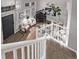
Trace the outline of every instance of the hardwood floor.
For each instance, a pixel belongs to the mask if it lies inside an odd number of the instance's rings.
[[[32,26],[34,27],[30,28],[30,30],[29,30],[25,33],[23,33],[19,31],[16,33],[12,35],[5,40],[4,41],[3,43],[5,43],[3,44],[15,42],[27,40],[31,40],[36,38],[36,26]]]
[[[15,42],[27,40],[31,40],[36,38],[36,27],[39,27],[39,25],[42,25],[46,23],[40,22],[41,23],[37,22],[37,24],[31,27],[26,33],[22,33],[19,31],[16,33],[10,36],[5,40],[3,40],[3,44]],[[48,24],[47,22],[46,24]],[[50,23],[49,22],[49,24],[50,24]]]
[[[76,53],[67,48],[62,46],[58,43],[52,40],[48,40],[47,43],[46,54],[47,52],[46,57],[48,59],[77,59]]]
[[[3,44],[15,42],[27,40],[31,40],[36,38],[36,27],[39,27],[39,25],[42,25],[46,23],[37,23],[37,24],[33,26],[25,33],[23,33],[19,31],[16,33],[10,36],[5,40],[3,40]]]

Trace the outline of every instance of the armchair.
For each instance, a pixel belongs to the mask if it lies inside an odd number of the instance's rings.
[[[36,19],[32,18],[30,18],[28,19],[30,26],[32,26],[36,24]]]
[[[20,30],[24,32],[28,30],[30,26],[29,25],[28,19],[24,18],[21,22],[20,26]]]
[[[26,19],[25,17],[21,22],[20,26],[20,30],[24,32],[28,30],[30,27],[31,26],[35,25],[36,23],[36,19],[32,18]]]

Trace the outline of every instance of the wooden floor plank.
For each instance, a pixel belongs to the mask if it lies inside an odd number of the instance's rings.
[[[4,44],[9,43],[21,41],[34,39],[36,38],[36,27],[33,27],[25,33],[22,33],[19,31],[16,33],[10,36],[5,40],[4,40],[3,44],[4,42]]]
[[[46,59],[77,59],[76,53],[72,51],[67,48],[62,46],[58,43],[52,40],[48,40],[47,43],[47,47],[46,51],[47,55],[46,53]]]

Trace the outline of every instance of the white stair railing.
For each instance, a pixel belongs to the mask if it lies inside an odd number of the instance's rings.
[[[45,37],[42,37],[35,40],[29,40],[29,41],[21,41],[21,42],[15,42],[15,43],[3,44],[1,45],[2,59],[6,59],[7,57],[6,57],[6,53],[11,52],[11,51],[13,52],[13,58],[12,59],[18,59],[18,54],[17,54],[17,51],[20,48],[21,49],[21,59],[25,59],[25,57],[26,55],[25,54],[26,52],[25,52],[25,47],[27,47],[27,59],[42,59],[43,56],[43,59],[46,59],[46,39],[49,39]],[[41,47],[44,47],[42,50]],[[41,54],[44,54],[41,56]],[[43,42],[41,43],[41,42]],[[30,47],[32,47],[30,48]],[[41,53],[41,52],[43,52]],[[30,54],[30,53],[32,53]],[[43,43],[43,44],[42,44]],[[43,50],[43,51],[42,51]],[[8,57],[9,57],[9,56]]]
[[[67,33],[68,29],[67,31],[66,27],[58,25],[58,24],[51,23],[51,24],[44,26],[40,28],[37,28],[36,31],[36,37],[39,38],[37,37],[42,37],[46,34],[47,34],[54,38],[55,39],[57,39],[55,40],[60,42],[61,43],[65,43],[63,44],[67,46],[68,44],[67,43],[68,41],[67,36],[68,38]]]
[[[62,45],[66,45],[67,39],[66,41],[67,35],[66,31],[67,31],[66,27],[63,27],[59,25],[55,24],[52,23],[52,24],[46,26],[38,29],[36,31],[37,38],[33,40],[25,41],[18,42],[6,44],[3,44],[1,45],[2,59],[6,59],[7,58],[6,53],[11,52],[13,52],[13,58],[11,59],[18,59],[18,55],[17,50],[20,49],[21,49],[21,59],[25,59],[25,56],[27,56],[27,59],[46,59],[46,43],[47,39],[52,39],[58,42],[64,44]],[[26,52],[25,53],[25,48],[28,48],[26,50],[28,51]],[[64,32],[64,33],[61,32],[65,31]]]

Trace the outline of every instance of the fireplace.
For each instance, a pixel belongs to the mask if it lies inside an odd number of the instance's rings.
[[[7,39],[10,35],[14,34],[14,23],[13,14],[7,16],[3,17],[2,18],[2,24],[3,36],[3,40]]]

